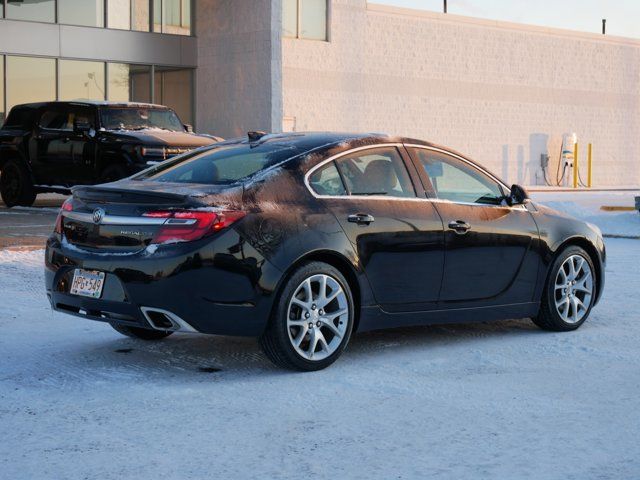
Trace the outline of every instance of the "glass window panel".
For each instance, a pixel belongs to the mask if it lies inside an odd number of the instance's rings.
[[[297,37],[297,30],[298,0],[283,0],[283,35],[289,37]]]
[[[87,99],[104,100],[105,96],[105,75],[103,62],[59,60],[60,100]]]
[[[4,121],[5,116],[4,93],[4,57],[0,54],[0,127]]]
[[[162,0],[153,0],[153,32],[162,32],[162,16],[163,4]]]
[[[104,27],[104,0],[58,0],[58,22],[62,24],[78,25],[100,27]]]
[[[25,20],[55,23],[55,0],[7,0],[7,7],[6,18],[20,20]]]
[[[415,197],[415,192],[403,161],[396,148],[381,148],[366,150],[339,158],[336,163],[351,195],[384,195],[390,197]]]
[[[155,93],[155,102],[172,108],[178,115],[184,124],[193,124],[192,69],[186,69],[162,71],[162,69],[156,68],[155,73],[156,88]]]
[[[6,70],[7,110],[15,105],[25,103],[48,101],[52,101],[56,99],[56,69],[55,60],[42,58],[28,57],[8,56]]]
[[[191,8],[192,0],[181,0],[182,6],[181,26],[189,28],[189,33],[190,35],[191,19]]]
[[[334,162],[330,162],[330,163],[314,172],[309,178],[310,187],[319,195],[328,196],[342,196],[347,194],[344,186]]]
[[[108,28],[120,29],[127,30],[131,29],[132,4],[130,0],[108,0],[107,9]]]
[[[187,9],[185,6],[190,4],[190,0],[163,0],[162,21],[162,32],[164,33],[184,35],[190,35],[190,18],[185,18],[183,14],[187,13],[190,15],[190,5]]]
[[[501,204],[504,198],[501,188],[498,183],[488,177],[472,166],[449,156],[423,149],[417,150],[420,161],[427,174],[435,192],[438,198],[455,202],[488,204],[495,205]]]
[[[150,75],[150,67],[137,65],[129,65],[130,101],[147,103],[151,102]]]
[[[108,75],[108,100],[115,101],[126,102],[130,100],[130,67],[128,64],[114,63],[110,63],[107,65]]]
[[[150,13],[149,8],[150,2],[147,0],[132,0],[131,7],[131,29],[137,31],[149,31],[150,17],[149,19]]]
[[[327,26],[326,22],[327,16],[327,0],[300,0],[300,38],[319,40],[327,40]]]

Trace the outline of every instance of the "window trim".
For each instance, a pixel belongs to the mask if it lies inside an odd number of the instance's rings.
[[[341,152],[321,161],[306,172],[304,178],[304,183],[307,189],[312,196],[317,199],[355,199],[361,201],[365,200],[406,201],[414,201],[423,202],[456,204],[486,208],[506,208],[512,210],[528,211],[525,205],[499,205],[483,204],[467,202],[456,202],[430,197],[420,197],[418,193],[414,179],[409,172],[414,188],[416,188],[417,197],[390,197],[383,195],[357,196],[348,195],[340,196],[321,195],[316,193],[311,186],[309,180],[309,176],[316,170],[328,163],[336,160],[343,156],[362,150],[373,149],[381,147],[397,147],[400,151],[403,146],[408,153],[408,155],[414,168],[416,168],[416,160],[409,149],[412,148],[420,148],[434,151],[449,155],[464,162],[483,173],[495,181],[508,192],[510,189],[498,178],[487,170],[479,166],[467,159],[450,151],[440,148],[417,144],[406,143],[383,143],[359,147]],[[432,194],[424,185],[420,185],[428,195]],[[419,177],[422,183],[422,173],[418,173]]]
[[[284,35],[284,28],[282,28],[282,37],[285,38],[300,40],[305,40],[317,42],[330,42],[330,25],[332,4],[333,2],[329,0],[325,0],[326,4],[325,15],[325,39],[310,38],[301,36],[301,0],[296,0],[296,30],[295,35]],[[284,4],[283,2],[282,11],[282,15],[284,15]]]

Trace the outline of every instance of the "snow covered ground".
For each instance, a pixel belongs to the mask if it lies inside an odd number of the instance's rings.
[[[640,478],[640,372],[640,240],[610,239],[608,245],[607,286],[604,298],[583,328],[571,333],[543,333],[525,319],[486,324],[409,328],[357,335],[343,357],[331,369],[306,375],[280,371],[268,363],[254,340],[177,334],[156,344],[121,337],[107,325],[50,312],[43,291],[42,252],[0,251],[0,479],[158,479],[313,478],[600,479]]]
[[[578,191],[535,191],[530,194],[533,199],[553,208],[564,212],[575,217],[598,225],[605,235],[610,236],[635,237],[640,239],[640,214],[637,210],[624,212],[616,211],[602,211],[601,206],[618,207],[635,207],[634,197],[640,195],[640,191],[590,191],[580,190]]]

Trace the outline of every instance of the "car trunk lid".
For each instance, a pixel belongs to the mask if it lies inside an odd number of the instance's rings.
[[[227,212],[241,207],[242,187],[232,187],[216,185],[178,184],[162,182],[126,180],[105,185],[77,187],[73,189],[72,210],[62,212],[63,217],[61,226],[65,242],[82,249],[113,253],[122,252],[134,252],[145,248],[154,242],[154,238],[168,238],[160,231],[171,226],[173,230],[193,226],[207,227],[200,222],[211,220],[214,212]],[[189,216],[183,212],[192,212]]]

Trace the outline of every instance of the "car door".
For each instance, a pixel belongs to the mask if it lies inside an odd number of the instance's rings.
[[[445,231],[445,259],[443,280],[440,301],[444,303],[457,302],[456,307],[461,307],[460,302],[466,302],[470,306],[507,304],[531,301],[536,283],[539,259],[535,251],[538,235],[538,229],[530,213],[524,205],[510,206],[505,203],[505,187],[495,178],[463,158],[437,149],[416,146],[408,148],[428,192],[434,200],[434,205],[442,218]]]
[[[415,172],[409,173],[400,145],[387,145],[355,149],[321,164],[307,175],[307,181],[314,193],[334,214],[356,250],[377,302],[391,310],[416,310],[437,301],[441,284],[444,256],[443,224],[432,203],[428,202]]]
[[[93,183],[95,175],[94,170],[96,158],[96,112],[94,108],[88,106],[71,104],[67,107],[68,117],[68,123],[71,125],[72,131],[70,136],[72,163],[74,170],[74,183]],[[91,127],[88,131],[78,130],[74,127],[78,124],[83,124]]]
[[[68,121],[68,113],[63,107],[56,105],[44,109],[36,127],[36,132],[33,138],[33,144],[30,148],[31,159],[36,167],[38,181],[47,184],[65,184],[64,180],[73,180],[75,173],[73,169],[72,146],[71,140],[72,128]]]

